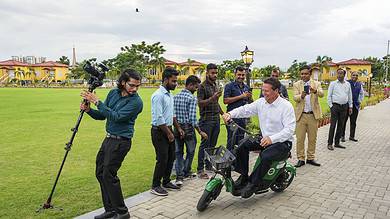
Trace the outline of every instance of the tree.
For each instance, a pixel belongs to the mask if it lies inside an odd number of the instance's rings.
[[[324,55],[326,56],[317,56],[316,60],[316,64],[319,66],[320,70],[320,75],[318,80],[321,81],[323,72],[323,69],[326,68],[329,70],[328,62],[331,62],[332,60],[332,58],[328,56]]]
[[[244,66],[243,60],[239,60],[235,59],[237,60],[224,60],[221,65],[217,65],[218,67],[218,73],[217,78],[220,79],[224,79],[226,75],[226,72],[231,71],[229,72],[234,72],[235,69],[239,66]]]
[[[70,61],[68,57],[66,56],[62,56],[58,59],[60,60],[56,62],[64,64],[69,65],[70,63]]]
[[[384,60],[379,59],[381,58],[373,57],[370,56],[366,58],[363,58],[363,60],[368,61],[372,63],[371,67],[371,71],[373,75],[373,79],[378,81],[382,81],[385,74],[385,64]]]
[[[292,64],[288,69],[287,72],[290,73],[291,78],[294,79],[298,79],[299,77],[299,73],[300,73],[299,69],[305,65],[309,64],[305,61],[303,62],[299,62],[295,59]]]
[[[264,67],[259,69],[260,73],[260,76],[263,78],[267,78],[271,76],[272,70],[276,69],[280,69],[275,65],[268,65]]]

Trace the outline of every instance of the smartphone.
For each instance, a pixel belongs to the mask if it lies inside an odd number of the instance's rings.
[[[311,93],[310,92],[310,86],[309,85],[305,85],[304,88],[304,92],[307,94]]]

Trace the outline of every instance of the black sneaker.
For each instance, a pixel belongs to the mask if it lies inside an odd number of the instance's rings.
[[[163,184],[163,187],[167,189],[178,190],[180,190],[180,187],[170,182],[166,184]]]
[[[190,173],[185,173],[184,175],[184,179],[191,178],[193,178],[197,176],[197,174],[192,172],[188,172]]]
[[[248,176],[240,175],[238,179],[234,182],[234,188],[238,190],[239,190],[245,187],[248,182]]]
[[[160,186],[156,186],[158,187],[155,187],[151,189],[151,193],[156,195],[159,196],[167,196],[168,194],[168,192]]]

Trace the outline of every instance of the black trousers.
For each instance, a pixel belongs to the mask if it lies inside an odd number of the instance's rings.
[[[124,202],[119,177],[118,179],[117,173],[124,159],[131,147],[131,139],[126,140],[122,140],[109,138],[105,138],[97,155],[96,160],[96,177],[99,182],[101,190],[102,198],[104,207],[106,211],[114,211],[121,214],[128,212],[128,208],[126,206]]]
[[[263,178],[270,168],[273,161],[279,161],[285,159],[290,151],[292,147],[292,142],[288,141],[280,142],[272,144],[266,147],[259,155],[261,159],[260,165],[255,169],[253,171],[249,177],[250,182],[255,185],[259,185],[262,181]],[[249,166],[249,151],[259,150],[261,146],[257,143],[248,142],[241,146],[238,150],[236,163],[235,167],[237,172],[239,172],[241,175],[248,176]]]
[[[347,112],[346,120],[345,118],[344,128],[342,133],[342,137],[345,137],[346,124],[348,120],[349,117],[350,119],[350,133],[349,138],[355,138],[356,124],[357,119],[359,111],[354,105],[351,116],[347,113],[349,112]]]
[[[333,143],[333,137],[335,145],[337,145],[340,143],[340,139],[343,133],[345,122],[346,117],[348,114],[348,104],[344,104],[342,105],[334,103],[333,102],[333,106],[331,108],[331,123],[329,131],[328,140],[328,145],[332,145]],[[337,125],[337,130],[335,135],[336,123]]]
[[[198,164],[197,171],[200,172],[204,170],[205,167],[207,171],[211,169],[211,163],[206,159],[205,158],[205,154],[204,150],[207,148],[213,148],[217,145],[218,138],[220,131],[220,121],[218,120],[216,121],[200,121],[199,124],[200,129],[205,132],[208,136],[207,141],[206,139],[202,139],[199,147],[198,158]]]
[[[169,142],[168,138],[164,132],[160,129],[156,127],[152,127],[151,132],[153,147],[154,145],[156,156],[156,162],[153,177],[152,188],[156,187],[161,186],[161,178],[164,185],[170,182],[170,177],[173,165],[175,158],[175,142]]]

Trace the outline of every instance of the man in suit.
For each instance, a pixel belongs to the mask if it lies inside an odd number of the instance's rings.
[[[298,161],[295,166],[298,167],[305,165],[305,139],[307,134],[308,138],[307,157],[307,163],[316,166],[320,166],[320,164],[315,161],[315,152],[317,136],[318,126],[318,121],[321,117],[321,108],[319,102],[319,97],[323,97],[324,93],[320,83],[311,79],[312,69],[306,65],[300,68],[301,80],[297,81],[293,86],[294,97],[293,98],[296,103],[295,112],[296,119],[297,123],[296,128],[296,133],[297,141],[296,148]]]

